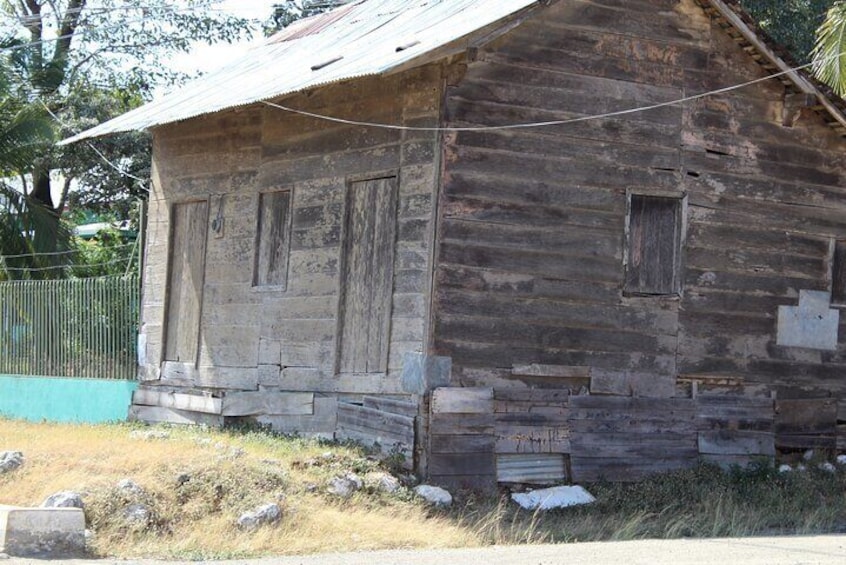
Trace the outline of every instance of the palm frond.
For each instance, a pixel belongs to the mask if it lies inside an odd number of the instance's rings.
[[[836,93],[842,97],[846,96],[846,2],[838,1],[828,11],[825,19],[818,30],[815,46],[812,52],[813,70],[818,79],[832,87]]]

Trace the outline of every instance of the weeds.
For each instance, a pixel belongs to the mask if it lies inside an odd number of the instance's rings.
[[[504,492],[494,496],[456,492],[456,505],[448,511],[429,508],[406,489],[390,495],[368,487],[346,500],[329,496],[325,489],[331,477],[350,470],[362,475],[388,467],[357,446],[281,435],[254,428],[214,431],[191,428],[163,428],[150,435],[136,425],[76,426],[0,421],[0,449],[23,450],[26,462],[20,470],[0,476],[0,503],[37,506],[47,496],[62,489],[82,492],[95,555],[126,557],[148,556],[183,559],[242,558],[259,555],[371,549],[452,547],[505,544],[780,534],[816,534],[846,531],[846,468],[828,473],[810,462],[808,471],[781,474],[764,462],[750,469],[725,471],[709,464],[629,484],[598,483],[586,486],[597,499],[594,505],[551,511],[524,512]],[[284,512],[280,523],[245,533],[233,525],[239,514],[267,502],[277,502]],[[127,514],[128,506],[141,504],[149,511],[141,522]],[[117,488],[118,481],[129,477],[144,489],[138,493]],[[399,457],[390,466],[399,467]]]

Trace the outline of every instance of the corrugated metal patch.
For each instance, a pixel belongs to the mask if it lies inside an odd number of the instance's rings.
[[[561,454],[501,454],[496,456],[497,476],[497,481],[503,483],[516,483],[549,484],[563,481],[567,479],[565,456]]]

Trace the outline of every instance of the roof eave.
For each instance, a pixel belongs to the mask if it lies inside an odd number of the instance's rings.
[[[734,9],[729,6],[724,0],[700,0],[700,4],[707,4],[736,29],[750,45],[754,47],[768,63],[774,67],[777,73],[789,80],[800,92],[813,96],[821,107],[825,109],[842,128],[846,128],[846,114],[833,102],[831,98],[816,85],[799,71],[790,65],[781,57],[753,30],[747,25]]]

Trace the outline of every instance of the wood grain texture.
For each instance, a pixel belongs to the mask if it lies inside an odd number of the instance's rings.
[[[387,370],[391,299],[393,288],[393,259],[395,251],[397,179],[393,177],[352,183],[349,189],[342,281],[342,297],[340,315],[338,370],[342,373],[382,372]]]
[[[290,243],[290,221],[291,191],[261,193],[259,200],[259,208],[256,268],[254,285],[259,286],[277,286],[283,291],[287,284],[288,258]]]
[[[196,363],[198,354],[200,325],[205,271],[205,254],[207,235],[208,213],[208,203],[203,201],[174,204],[172,214],[170,269],[168,288],[165,360],[189,363]]]

